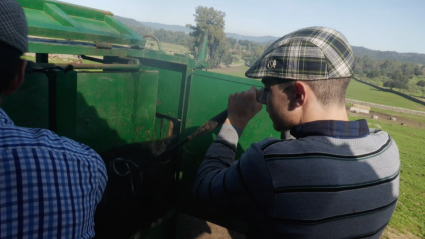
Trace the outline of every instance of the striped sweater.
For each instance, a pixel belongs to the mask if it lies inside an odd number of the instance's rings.
[[[202,202],[225,211],[235,212],[251,223],[247,238],[379,238],[389,221],[395,209],[399,190],[399,171],[400,165],[398,148],[390,136],[384,131],[369,129],[365,120],[347,122],[341,121],[320,121],[303,124],[292,128],[291,133],[296,138],[291,140],[280,140],[269,138],[251,145],[239,160],[234,161],[235,151],[241,130],[227,124],[223,126],[216,140],[209,149],[199,169],[197,178],[194,185],[194,195]]]

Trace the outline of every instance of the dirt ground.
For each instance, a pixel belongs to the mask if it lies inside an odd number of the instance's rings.
[[[182,231],[181,239],[245,239],[246,236],[217,225],[210,222],[199,219],[183,214],[182,220],[184,220]],[[420,239],[420,237],[414,235],[408,232],[406,234],[402,233],[391,227],[387,227],[383,234],[382,233],[381,239]]]
[[[348,115],[355,117],[359,117],[370,118],[374,115],[378,116],[378,117],[377,121],[386,122],[391,122],[395,123],[402,124],[402,123],[408,126],[411,126],[421,128],[425,128],[425,124],[408,118],[404,118],[399,116],[396,116],[396,121],[394,121],[390,120],[391,115],[372,111],[371,110],[369,114],[361,113],[355,113],[349,110],[350,107],[347,107],[347,111]],[[376,127],[371,127],[374,128]]]
[[[183,239],[246,239],[245,235],[232,231],[220,226],[210,222],[206,221],[184,214],[182,214],[181,220],[183,220],[182,226],[181,231],[182,229],[182,235],[178,238]]]
[[[387,227],[387,228],[384,232],[381,237],[381,239],[420,239],[420,237],[414,235],[409,232],[408,232],[405,234],[402,233],[391,227]]]

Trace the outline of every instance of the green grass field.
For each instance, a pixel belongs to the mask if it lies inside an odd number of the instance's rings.
[[[187,48],[181,45],[166,43],[161,42],[162,48],[165,51],[170,51],[176,53],[186,53],[191,52]],[[151,49],[158,50],[158,46],[156,42],[157,41],[154,41],[148,40],[146,44],[147,47],[148,45],[150,50]],[[154,45],[152,48],[150,45],[150,43],[153,43]]]
[[[416,85],[418,81],[423,80],[425,80],[425,76],[414,76],[413,78],[409,80],[408,84],[409,90],[405,90],[405,89],[402,90],[395,88],[392,90],[404,93],[414,97],[425,99],[425,96],[420,87]],[[364,76],[355,75],[358,79],[366,81],[371,81],[376,85],[383,87],[384,82],[389,79],[387,78],[382,77],[370,79]]]
[[[400,184],[400,194],[398,203],[394,214],[390,222],[389,226],[404,234],[411,233],[421,238],[425,238],[425,155],[423,148],[425,141],[425,128],[418,128],[406,126],[402,126],[396,123],[379,121],[368,118],[365,119],[370,123],[380,125],[384,131],[388,132],[398,145],[401,163]],[[350,120],[355,120],[360,118],[350,117]],[[423,116],[421,122],[425,121]]]
[[[250,68],[244,65],[240,65],[242,66],[232,67],[226,67],[209,70],[208,71],[224,74],[234,76],[245,78],[245,72]]]
[[[352,80],[347,90],[346,98],[374,103],[391,106],[409,109],[416,110],[420,110],[425,111],[425,105],[420,104],[407,99],[403,97],[390,92],[386,92],[373,87],[362,83],[355,80]]]

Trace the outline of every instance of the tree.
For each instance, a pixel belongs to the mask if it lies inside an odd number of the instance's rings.
[[[406,85],[405,83],[393,80],[389,80],[391,81],[386,81],[383,85],[384,87],[388,87],[392,90],[393,88],[404,89],[408,89],[407,83]]]
[[[393,81],[386,81],[383,85],[384,87],[388,87],[392,90],[395,86],[395,82]]]
[[[367,74],[368,79],[369,78],[375,78],[380,76],[381,74],[379,71],[375,70],[372,71]]]
[[[391,77],[394,81],[395,83],[396,81],[396,86],[393,87],[397,88],[402,89],[407,89],[407,85],[409,80],[407,76],[403,75],[400,71],[396,71]]]
[[[235,49],[237,43],[237,39],[236,39],[232,37],[228,38],[226,38],[226,43],[227,43],[229,48],[234,49]]]
[[[414,69],[414,74],[417,76],[423,75],[423,72],[421,68],[418,67]]]
[[[194,55],[197,55],[197,50],[202,43],[203,33],[208,30],[208,36],[207,53],[209,57],[208,61],[209,61],[211,68],[215,68],[219,66],[221,62],[225,59],[229,62],[229,49],[226,45],[226,39],[224,31],[225,25],[225,21],[224,19],[226,15],[224,12],[215,9],[211,7],[210,8],[201,6],[195,8],[196,13],[194,14],[196,25],[187,24],[186,27],[190,28],[192,31],[189,35],[193,37],[193,41],[190,47],[191,50]]]
[[[417,82],[417,85],[423,87],[425,87],[425,81],[423,80],[421,80]]]

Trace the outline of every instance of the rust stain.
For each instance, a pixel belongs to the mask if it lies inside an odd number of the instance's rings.
[[[146,139],[147,141],[150,140],[149,134],[150,136],[150,130],[147,130],[146,133]]]
[[[169,121],[169,126],[168,137],[171,137],[173,132],[174,125],[173,121]]]
[[[136,139],[138,136],[138,132],[144,128],[144,126],[140,126],[142,127],[134,127],[133,129],[135,133]]]
[[[156,103],[156,105],[161,105],[161,101],[157,100]]]

